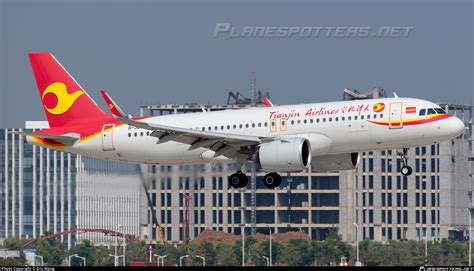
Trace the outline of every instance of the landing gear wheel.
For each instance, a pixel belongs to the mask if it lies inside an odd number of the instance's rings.
[[[408,166],[403,166],[401,169],[401,171],[402,175],[407,176],[411,175],[413,170],[412,171],[412,167]]]
[[[269,173],[263,177],[263,182],[268,188],[274,188],[280,186],[282,182],[282,178],[281,177],[278,173],[272,172],[273,173]]]
[[[401,175],[407,176],[411,175],[413,171],[412,167],[408,166],[407,164],[408,157],[407,159],[408,148],[403,148],[403,152],[397,154],[399,154],[401,158],[401,160],[402,166],[400,170],[400,172],[403,174]]]
[[[230,186],[234,188],[241,188],[245,187],[248,183],[248,177],[244,174],[241,172],[239,171],[228,177],[230,178],[228,178]]]

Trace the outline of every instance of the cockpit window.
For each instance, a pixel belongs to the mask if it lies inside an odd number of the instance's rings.
[[[434,109],[430,108],[429,110],[428,108],[427,115],[431,115],[436,113]]]
[[[446,112],[441,108],[437,108],[433,109],[438,113],[441,114],[445,114]]]
[[[426,113],[426,109],[421,109],[419,114],[420,116],[424,116]]]

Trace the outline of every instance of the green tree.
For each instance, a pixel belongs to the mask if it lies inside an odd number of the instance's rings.
[[[214,247],[211,243],[207,242],[202,242],[200,243],[192,243],[188,246],[188,250],[189,251],[186,253],[190,255],[189,260],[192,264],[194,266],[198,266],[202,265],[202,259],[196,257],[196,255],[204,257],[206,262],[206,266],[210,266],[214,265],[215,261],[215,252]]]
[[[145,241],[141,241],[137,239],[128,239],[127,237],[126,242],[126,265],[127,265],[131,262],[148,262],[149,260],[149,253],[148,246]],[[118,254],[123,254],[119,252]]]
[[[282,259],[284,259],[287,265],[292,266],[308,266],[312,264],[313,260],[313,253],[311,243],[307,240],[300,238],[292,239],[287,243],[283,247],[283,255]]]
[[[157,247],[156,254],[159,255],[166,255],[165,259],[164,257],[164,262],[165,266],[173,266],[177,264],[179,260],[180,252],[174,245],[170,244],[166,244],[164,245],[160,245]]]
[[[216,258],[215,265],[220,266],[239,266],[241,263],[241,259],[240,255],[238,248],[242,247],[236,244],[232,246],[222,243],[217,243],[215,251],[216,253],[215,260]]]
[[[56,265],[54,266],[60,265],[65,258],[64,251],[64,245],[56,238],[49,239],[44,239],[38,241],[32,246],[37,249],[37,254],[43,256],[44,262],[50,265]]]
[[[8,249],[9,250],[18,250],[20,249],[22,244],[21,240],[17,237],[9,237],[5,239],[3,243],[4,247]]]
[[[77,255],[81,257],[85,257],[86,261],[86,266],[92,266],[96,264],[97,262],[96,256],[94,255],[95,249],[92,243],[88,240],[84,240],[83,242],[77,244],[72,248],[69,251],[69,256],[78,254]],[[72,257],[71,260],[71,266],[83,266],[84,264],[83,259],[81,259],[77,257]]]

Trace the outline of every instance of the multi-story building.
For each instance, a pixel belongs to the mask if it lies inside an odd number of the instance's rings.
[[[1,216],[0,238],[5,238],[11,236],[19,236],[36,238],[48,232],[58,232],[75,227],[76,223],[75,203],[76,163],[76,156],[53,150],[25,144],[23,136],[11,133],[22,129],[1,129],[0,134],[0,167],[3,171],[0,176],[1,194],[0,204]],[[48,125],[43,122],[27,122],[27,129],[37,129]],[[72,240],[69,235],[67,240],[70,245]]]
[[[12,236],[37,238],[48,233],[58,233],[76,229],[96,229],[117,230],[121,232],[138,236],[140,232],[140,200],[143,193],[140,183],[140,176],[137,165],[108,161],[72,154],[31,145],[24,142],[24,136],[12,133],[23,129],[0,129],[0,136],[0,240]],[[113,239],[100,232],[84,232],[80,234],[65,234],[60,237],[62,241],[67,242],[67,247],[71,247],[76,240],[88,239],[94,242],[107,242]],[[26,122],[26,131],[47,128],[48,122]]]
[[[456,139],[431,146],[413,148],[409,151],[410,163],[414,168],[414,174],[406,178],[399,173],[400,161],[396,150],[362,153],[361,163],[356,169],[337,173],[315,174],[310,171],[284,176],[282,185],[275,189],[267,189],[260,180],[263,174],[257,173],[245,189],[234,189],[229,187],[226,177],[235,172],[234,166],[228,164],[181,166],[147,166],[142,175],[151,183],[150,190],[158,220],[161,224],[167,241],[182,242],[185,236],[192,239],[207,228],[240,234],[242,225],[246,225],[246,234],[256,231],[267,233],[270,226],[273,232],[304,230],[315,240],[323,240],[329,230],[337,230],[346,241],[366,238],[382,241],[396,239],[423,239],[427,233],[428,239],[450,237],[461,239],[465,234],[469,214],[466,209],[471,206],[469,198],[472,180],[472,158],[474,154],[472,146],[471,106],[441,105],[451,112],[455,113],[465,121],[467,129],[464,135]],[[241,108],[248,105],[152,105],[142,106],[141,113],[160,114],[186,113],[200,111],[202,107],[216,110]],[[143,217],[147,219],[143,237],[151,241],[156,240],[156,234],[151,229],[152,213],[149,206]],[[191,198],[186,205],[185,194],[189,194]]]

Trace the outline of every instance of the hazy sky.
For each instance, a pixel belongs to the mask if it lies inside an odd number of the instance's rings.
[[[471,1],[400,1],[378,1],[252,2],[215,1],[211,2],[113,1],[16,1],[0,0],[0,127],[23,127],[25,120],[41,120],[45,118],[27,56],[28,51],[51,51],[56,57],[101,106],[105,107],[98,91],[104,87],[125,110],[137,116],[141,103],[225,103],[229,91],[239,91],[249,95],[251,71],[257,72],[257,88],[270,92],[273,103],[281,104],[341,100],[344,87],[365,91],[380,85],[389,93],[395,90],[399,96],[417,97],[434,101],[473,104],[473,5]],[[217,23],[229,23],[238,28],[248,26],[291,27],[295,26],[330,27],[344,26],[377,28],[388,26],[414,27],[408,37],[351,37],[233,38],[227,34],[214,38],[213,34]]]

